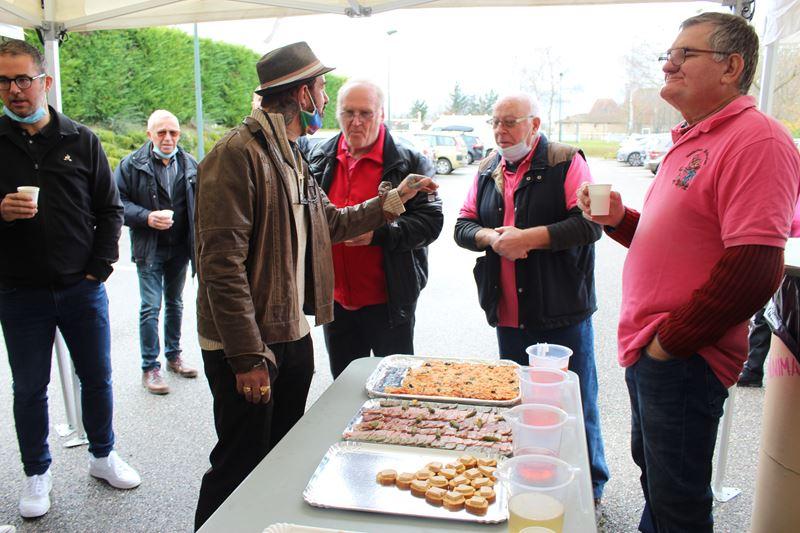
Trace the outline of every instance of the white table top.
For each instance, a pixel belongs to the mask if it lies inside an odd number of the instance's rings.
[[[394,533],[447,531],[499,533],[507,531],[507,523],[492,525],[437,519],[430,519],[312,507],[303,500],[303,491],[322,458],[333,443],[340,441],[342,432],[367,397],[364,384],[379,362],[379,358],[363,358],[353,362],[305,414],[298,423],[242,483],[200,529],[201,533],[220,532],[260,532],[269,525],[282,522],[311,526],[334,528],[371,533]],[[578,485],[581,499],[587,503],[587,512],[566,514],[565,533],[595,533],[596,529],[592,507],[592,495],[585,439],[571,438],[562,443],[562,458],[579,468]],[[581,436],[584,431],[582,417],[577,415],[575,433]],[[576,385],[574,402],[579,403],[579,391]]]

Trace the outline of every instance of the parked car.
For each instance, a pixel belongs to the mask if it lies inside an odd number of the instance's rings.
[[[466,145],[459,133],[444,131],[419,131],[409,133],[413,136],[425,140],[432,146],[434,155],[434,163],[437,174],[449,174],[456,168],[463,167],[467,160],[467,150]]]
[[[483,143],[479,137],[470,133],[461,134],[467,148],[467,164],[469,165],[484,158],[484,147]]]
[[[622,141],[616,156],[618,162],[626,163],[631,166],[641,166],[645,157],[645,150],[649,135],[633,135]]]
[[[656,134],[649,139],[645,150],[645,158],[643,164],[644,167],[649,170],[655,175],[656,174],[665,155],[673,143],[671,134]]]
[[[434,150],[428,139],[411,135],[406,132],[400,132],[395,130],[391,132],[391,134],[397,144],[413,149],[419,152],[435,165]]]

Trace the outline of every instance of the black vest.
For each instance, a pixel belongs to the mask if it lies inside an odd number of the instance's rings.
[[[526,258],[515,262],[520,329],[547,330],[575,325],[588,317],[597,309],[594,285],[594,244],[588,244],[562,250],[532,250]],[[569,216],[566,206],[564,184],[571,159],[577,153],[577,149],[556,143],[551,143],[541,134],[530,166],[514,192],[515,226],[521,229],[552,224],[564,220]],[[500,156],[496,154],[481,164],[478,180],[476,204],[480,226],[493,228],[503,225],[504,200],[497,187],[493,174],[499,171]],[[477,258],[474,274],[477,283],[480,303],[491,326],[498,324],[497,310],[500,294],[500,256],[488,247],[485,256]]]

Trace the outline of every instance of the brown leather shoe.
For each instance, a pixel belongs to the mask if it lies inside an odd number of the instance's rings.
[[[193,378],[197,377],[198,371],[193,368],[188,366],[183,362],[181,357],[178,357],[171,361],[169,359],[167,362],[167,370],[178,374],[182,377],[187,378]]]
[[[169,387],[164,381],[159,368],[155,368],[143,372],[142,381],[143,385],[151,394],[164,395],[169,393]]]

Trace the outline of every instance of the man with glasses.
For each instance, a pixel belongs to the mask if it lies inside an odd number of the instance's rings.
[[[163,378],[158,357],[160,350],[158,327],[162,298],[164,302],[164,350],[168,371],[185,378],[196,378],[197,370],[187,365],[182,357],[180,344],[183,309],[182,295],[188,266],[191,261],[194,274],[194,197],[197,168],[197,161],[178,145],[181,133],[178,119],[170,111],[158,110],[152,113],[147,122],[148,141],[136,151],[124,158],[115,171],[115,178],[124,208],[124,222],[130,229],[132,260],[136,263],[141,299],[139,328],[142,363],[142,386],[152,394],[162,395],[169,393],[169,387]]]
[[[314,313],[317,326],[333,319],[333,266],[330,243],[354,238],[397,218],[404,210],[403,204],[420,195],[434,193],[437,187],[429,177],[408,176],[394,189],[389,183],[376,184],[370,199],[355,206],[336,208],[310,176],[295,140],[320,128],[328,99],[325,89],[325,74],[333,69],[323,65],[304,41],[276,49],[261,57],[256,67],[260,82],[261,108],[254,109],[243,123],[221,139],[198,167],[196,226],[198,284],[197,319],[205,372],[214,400],[214,418],[218,441],[210,455],[211,467],[203,477],[194,524],[197,530],[303,415],[314,370],[314,351],[304,307]]]
[[[523,94],[505,96],[496,102],[491,121],[498,150],[483,160],[457,220],[454,237],[459,246],[474,251],[484,251],[485,255],[477,260],[475,271],[480,303],[490,325],[496,327],[500,356],[527,365],[526,347],[538,343],[560,344],[573,350],[568,367],[579,376],[594,499],[598,508],[609,474],[605,458],[597,403],[598,387],[593,345],[592,315],[596,310],[594,279],[594,242],[602,236],[600,228],[586,221],[576,205],[574,190],[582,181],[591,181],[590,171],[582,153],[577,148],[549,141],[539,130],[541,122],[538,105],[531,97]]]
[[[781,283],[784,263],[783,250],[791,225],[800,182],[800,157],[785,127],[756,109],[755,99],[747,95],[756,69],[759,42],[755,30],[743,19],[731,14],[706,13],[685,20],[671,49],[662,57],[665,82],[660,95],[683,115],[684,121],[672,130],[674,145],[670,148],[648,193],[641,213],[624,206],[618,193],[612,192],[609,216],[591,217],[587,188],[578,189],[579,204],[586,217],[605,226],[609,236],[629,248],[623,271],[623,291],[618,334],[620,364],[625,367],[632,412],[632,457],[640,468],[645,507],[638,527],[645,532],[682,531],[709,532],[713,530],[711,470],[717,430],[728,388],[735,384],[747,354],[747,320],[765,304]]]
[[[105,154],[97,137],[88,129],[48,106],[45,95],[54,80],[45,74],[44,62],[39,50],[23,41],[10,40],[0,43],[0,97],[5,105],[0,123],[0,198],[0,318],[12,373],[16,430],[25,476],[18,510],[25,519],[41,516],[49,511],[52,485],[51,460],[47,439],[49,430],[47,396],[54,338],[57,327],[62,333],[80,381],[83,421],[89,442],[89,474],[123,490],[139,486],[141,477],[114,452],[113,412],[108,301],[104,285],[118,256],[118,242],[122,220],[122,208]],[[35,187],[24,193],[18,192],[18,187]]]
[[[435,196],[419,195],[405,205],[406,211],[394,222],[333,246],[334,284],[334,320],[323,327],[332,376],[336,378],[352,360],[363,357],[414,353],[413,338],[416,302],[428,276],[427,246],[437,238],[443,226],[442,202]],[[349,81],[339,89],[337,104],[338,119],[342,132],[315,149],[310,162],[310,171],[334,205],[340,207],[356,205],[372,197],[380,181],[388,181],[396,186],[410,173],[427,176],[434,176],[432,164],[417,151],[397,144],[383,123],[383,93],[377,85],[368,81]]]

